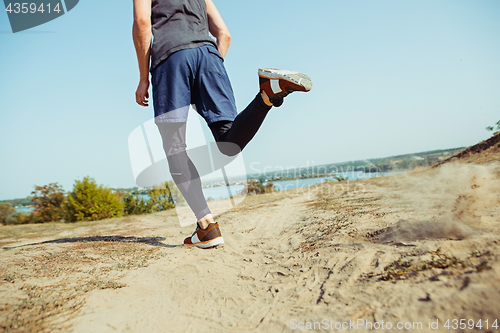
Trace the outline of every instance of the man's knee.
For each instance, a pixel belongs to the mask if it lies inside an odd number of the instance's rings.
[[[185,150],[172,149],[168,154],[167,152],[167,158],[169,169],[170,172],[173,177],[177,176],[181,176],[183,172],[184,165],[186,165],[188,161],[188,157],[185,151]]]
[[[186,144],[182,143],[170,143],[166,145],[164,142],[164,150],[167,157],[183,154],[186,152],[186,148],[187,148]]]
[[[238,155],[241,151],[241,148],[237,145],[233,143],[225,142],[217,142],[217,146],[220,152],[225,155],[231,157]]]

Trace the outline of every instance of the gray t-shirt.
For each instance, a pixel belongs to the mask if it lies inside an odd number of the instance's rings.
[[[205,0],[152,0],[152,14],[151,19],[152,23],[153,43],[151,50],[151,73],[164,60],[168,58],[173,53],[184,49],[193,48],[206,44],[212,44],[216,46],[215,42],[209,35],[208,23]]]

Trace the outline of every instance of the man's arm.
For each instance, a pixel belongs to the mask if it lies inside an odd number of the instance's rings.
[[[149,78],[150,56],[151,40],[152,36],[151,29],[151,7],[152,5],[151,0],[133,0],[134,6],[133,39],[137,55],[140,74],[140,79],[136,94],[136,101],[139,105],[147,107],[149,95],[148,91],[149,87]]]
[[[231,36],[228,29],[216,7],[212,0],[206,0],[207,7],[207,11],[209,30],[212,35],[217,39],[217,47],[219,51],[223,58],[225,57],[231,41]]]

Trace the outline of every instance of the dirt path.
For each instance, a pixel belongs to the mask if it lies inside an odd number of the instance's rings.
[[[270,291],[274,280],[280,275],[275,270],[276,262],[286,259],[280,253],[290,252],[294,246],[277,238],[283,230],[297,223],[303,214],[303,197],[296,197],[275,203],[258,205],[243,212],[228,213],[220,218],[226,243],[225,247],[211,250],[189,249],[180,246],[164,249],[166,256],[143,269],[131,272],[121,279],[128,287],[118,290],[96,291],[89,296],[75,327],[73,332],[104,331],[114,328],[118,331],[137,331],[159,332],[163,331],[220,330],[236,328],[240,330],[253,330],[264,324],[268,313],[280,303],[274,296],[275,291]],[[177,244],[182,236],[176,224],[166,228],[169,232],[164,243]]]

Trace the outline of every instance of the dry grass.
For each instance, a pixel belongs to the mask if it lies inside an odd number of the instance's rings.
[[[325,183],[318,186],[317,194],[315,198],[307,202],[307,206],[315,213],[302,221],[306,222],[296,230],[303,235],[305,239],[298,248],[303,252],[310,252],[327,245],[339,231],[343,231],[347,233],[353,233],[353,226],[359,218],[367,215],[379,218],[385,214],[380,211],[380,198],[372,193],[367,191],[355,193],[347,193],[337,194],[331,189],[336,183]]]
[[[490,268],[488,265],[488,257],[491,256],[489,251],[482,253],[473,252],[466,260],[462,260],[444,253],[438,248],[437,250],[428,252],[431,256],[431,260],[418,260],[418,258],[411,258],[419,256],[415,253],[408,254],[402,256],[391,264],[384,267],[384,271],[381,275],[379,279],[384,281],[395,280],[401,280],[406,279],[412,276],[416,276],[420,272],[430,270],[434,268],[440,270],[444,271],[446,270],[452,274],[459,274],[463,273],[465,269],[469,269],[468,274],[474,271],[481,272]]]
[[[148,266],[149,261],[161,258],[164,254],[159,252],[160,248],[140,243],[100,241],[76,241],[72,238],[69,243],[51,246],[30,246],[8,250],[14,252],[10,259],[1,261],[1,271],[0,294],[3,298],[0,302],[0,331],[9,332],[53,332],[57,323],[57,330],[61,331],[68,328],[63,323],[76,314],[85,301],[85,294],[96,289],[117,289],[127,286],[117,280],[123,275],[124,270],[137,269]]]

